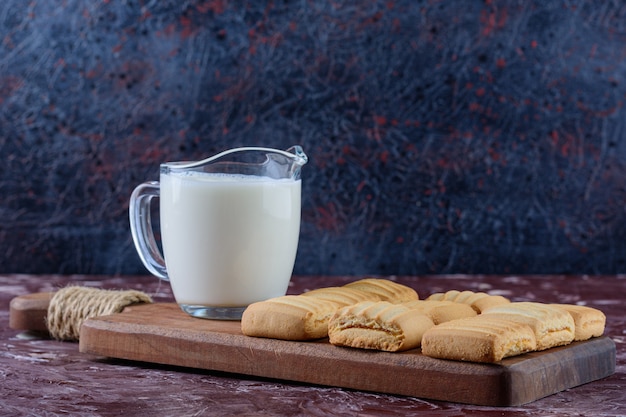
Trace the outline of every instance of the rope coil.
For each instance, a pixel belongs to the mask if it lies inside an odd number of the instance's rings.
[[[90,318],[118,313],[122,312],[125,307],[133,304],[144,303],[152,303],[151,297],[141,291],[131,290],[120,291],[116,290],[108,290],[76,286],[69,286],[56,292],[49,303],[46,322],[50,335],[56,340],[79,341],[80,329],[83,322]]]

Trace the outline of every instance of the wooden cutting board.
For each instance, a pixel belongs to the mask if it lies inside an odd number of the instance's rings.
[[[615,372],[616,356],[615,344],[609,337],[603,337],[541,352],[535,352],[504,360],[497,364],[481,364],[442,360],[426,357],[417,349],[400,353],[370,351],[332,346],[325,340],[310,342],[298,342],[256,338],[244,336],[237,321],[216,321],[193,318],[182,312],[176,304],[162,303],[130,306],[122,313],[88,320],[82,325],[79,346],[81,352],[114,358],[233,373],[329,386],[488,406],[514,406],[524,404],[569,388],[609,376]]]

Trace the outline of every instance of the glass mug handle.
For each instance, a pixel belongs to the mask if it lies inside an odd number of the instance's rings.
[[[160,185],[158,181],[149,182],[143,183],[136,187],[131,195],[129,207],[129,218],[132,237],[137,251],[145,267],[154,275],[164,280],[169,281],[163,256],[160,251],[155,238],[152,225],[150,208],[152,199],[160,196]]]

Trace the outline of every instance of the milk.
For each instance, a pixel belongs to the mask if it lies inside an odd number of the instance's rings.
[[[253,302],[285,294],[293,269],[299,236],[300,220],[301,182],[297,180],[223,174],[209,174],[197,172],[169,173],[160,175],[160,207],[162,242],[166,266],[175,298],[179,304],[224,307],[245,306]]]

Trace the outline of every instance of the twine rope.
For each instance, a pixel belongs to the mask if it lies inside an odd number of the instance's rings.
[[[108,290],[76,286],[70,286],[57,291],[53,296],[49,304],[46,321],[49,333],[55,339],[60,340],[75,341],[79,340],[80,328],[83,322],[90,318],[119,313],[127,306],[140,303],[152,303],[151,297],[141,291],[131,290],[120,291],[116,290]]]

